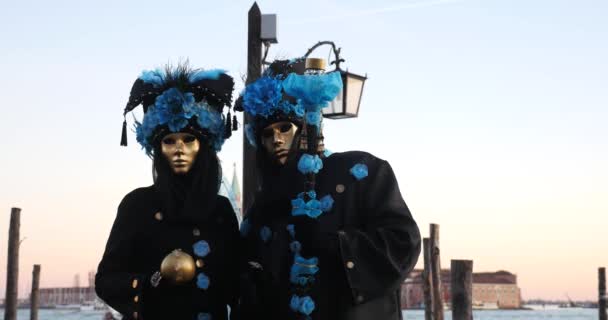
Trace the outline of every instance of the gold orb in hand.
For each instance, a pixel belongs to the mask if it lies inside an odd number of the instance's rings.
[[[188,254],[178,249],[176,249],[166,256],[161,263],[161,269],[160,271],[163,278],[174,284],[183,284],[188,282],[194,278],[195,272],[195,263],[193,258]]]

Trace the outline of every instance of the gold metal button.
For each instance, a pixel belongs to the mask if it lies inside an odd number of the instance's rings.
[[[134,319],[138,319],[138,312],[133,312],[133,317]]]
[[[157,212],[154,216],[156,220],[161,221],[163,218],[163,216],[161,212]]]
[[[137,288],[138,284],[138,279],[133,279],[132,282],[132,288],[135,288],[133,289]]]
[[[196,265],[198,268],[202,268],[204,265],[204,261],[201,259],[197,259],[196,261]]]
[[[340,193],[344,192],[345,188],[346,187],[342,184],[337,184],[336,187],[336,192]]]
[[[135,303],[139,302],[139,296],[135,295],[137,296],[134,296],[134,299],[133,299]]]
[[[349,260],[346,264],[346,267],[349,269],[353,269],[355,265],[354,262],[350,261]]]
[[[198,228],[194,228],[192,234],[193,232],[193,235],[197,237],[200,236],[200,230]]]

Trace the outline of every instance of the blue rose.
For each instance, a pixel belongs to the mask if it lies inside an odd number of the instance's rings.
[[[310,296],[298,297],[297,295],[293,295],[291,300],[290,303],[290,308],[295,312],[299,312],[306,315],[310,315],[314,310],[315,306],[314,302]]]
[[[299,241],[294,241],[290,243],[290,250],[295,253],[297,253],[301,251],[301,245]]]
[[[191,92],[183,93],[176,88],[170,88],[156,98],[154,106],[160,124],[162,125],[166,124],[172,132],[177,132],[184,128],[188,123],[189,119],[193,117],[196,113],[196,108],[194,107],[195,101],[194,95]]]
[[[364,164],[359,163],[355,165],[350,169],[350,173],[358,180],[360,180],[368,176],[368,169],[366,165]]]
[[[332,196],[329,194],[320,199],[320,207],[323,212],[327,212],[331,210],[333,206],[334,201]]]
[[[158,87],[163,85],[164,83],[165,74],[163,70],[161,69],[156,69],[154,70],[144,70],[140,76],[139,75],[139,79],[140,79],[146,83],[152,84],[154,87]]]
[[[319,111],[315,111],[317,112],[307,112],[306,115],[306,123],[310,125],[314,125],[318,128],[320,126],[321,120],[321,112]]]
[[[305,174],[312,173],[318,173],[323,167],[323,163],[321,159],[320,159],[318,155],[303,154],[300,159],[298,163],[298,169],[301,173]]]
[[[223,128],[224,122],[222,118],[220,113],[215,111],[210,110],[209,106],[203,103],[199,103],[197,106],[197,122],[200,127],[208,130],[212,134],[217,136],[223,134]]]
[[[286,228],[288,232],[292,238],[295,238],[295,232],[294,225],[292,224],[290,224],[286,226]]]
[[[210,250],[210,247],[208,243],[204,240],[200,240],[193,245],[193,251],[196,255],[200,257],[204,257],[209,254]]]
[[[311,190],[307,192],[306,191],[306,195],[311,199],[316,199],[317,195],[315,190]],[[297,195],[298,198],[304,199],[304,192],[302,192]]]
[[[273,114],[282,98],[282,85],[281,80],[266,76],[261,78],[246,87],[243,96],[243,107],[245,111],[253,116],[260,116],[267,117]]]
[[[260,236],[261,238],[265,243],[269,241],[272,235],[272,232],[270,228],[266,226],[263,226],[260,230]]]
[[[321,206],[321,202],[317,200],[313,199],[306,202],[301,198],[296,199],[292,200],[292,216],[306,215],[312,218],[316,218],[322,214]]]
[[[210,279],[202,272],[198,274],[197,279],[197,287],[204,290],[208,289],[210,283]]]
[[[212,320],[212,318],[210,314],[209,313],[205,313],[201,312],[202,313],[198,313],[197,318],[197,320]]]

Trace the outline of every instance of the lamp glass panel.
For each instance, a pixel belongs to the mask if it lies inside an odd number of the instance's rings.
[[[347,84],[348,90],[346,100],[346,113],[352,115],[357,115],[361,96],[363,88],[364,80],[358,77],[353,77],[349,75],[347,78]]]
[[[328,106],[322,109],[322,111],[323,115],[327,115],[332,116],[330,115],[340,114],[344,112],[343,107],[343,96],[344,90],[342,90],[335,99],[330,102],[329,102]]]

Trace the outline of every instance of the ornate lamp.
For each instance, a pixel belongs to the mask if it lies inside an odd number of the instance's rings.
[[[304,56],[306,58],[317,48],[323,45],[331,45],[335,58],[336,59],[329,64],[335,64],[336,68],[332,72],[340,72],[343,83],[343,90],[330,104],[330,105],[322,110],[323,116],[326,118],[334,119],[353,118],[358,116],[359,108],[364,85],[367,76],[363,76],[352,73],[347,70],[345,71],[340,68],[340,63],[346,61],[339,56],[341,48],[337,48],[333,42],[329,41],[321,41],[310,48]]]

